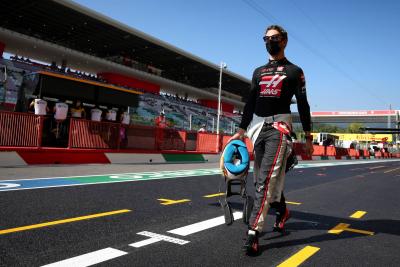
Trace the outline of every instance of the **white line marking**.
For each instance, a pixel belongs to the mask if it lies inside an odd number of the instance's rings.
[[[151,244],[160,241],[164,241],[180,245],[184,245],[190,242],[190,241],[183,240],[181,239],[175,238],[168,236],[146,231],[144,231],[137,233],[137,234],[145,236],[150,237],[149,239],[129,244],[129,246],[136,247],[136,248]]]
[[[207,169],[195,169],[189,170],[167,171],[160,171],[146,172],[124,173],[92,174],[83,175],[69,176],[44,177],[34,178],[21,179],[5,180],[1,181],[4,182],[16,182],[20,181],[39,180],[55,179],[72,178],[81,178],[92,177],[113,176],[118,176],[139,175],[145,175],[152,174],[157,177],[155,178],[160,178],[160,177],[156,175],[163,174],[168,174],[177,172],[184,173],[181,175],[186,175],[185,171],[189,173],[189,175],[193,175],[193,172],[197,171],[198,172],[204,172],[203,175],[211,175],[218,174],[222,171],[218,168],[209,168]],[[391,160],[394,161],[396,160]]]
[[[375,167],[368,168],[371,170],[378,169],[379,168],[383,168],[387,166],[377,166]]]
[[[128,254],[127,252],[111,248],[106,248],[71,258],[43,266],[41,267],[68,267],[72,266],[77,267],[86,267]],[[167,232],[181,236],[185,236],[218,226],[225,223],[224,215],[218,217],[214,218],[189,225],[168,231]],[[148,239],[129,244],[129,246],[137,248],[141,247],[161,241],[164,241],[180,245],[184,245],[190,242],[190,241],[180,239],[164,235],[154,233],[146,231],[142,231],[137,234],[149,237]],[[241,219],[243,215],[242,212],[233,212],[234,220]]]
[[[186,226],[175,229],[166,232],[182,236],[186,236],[195,233],[214,227],[215,227],[226,223],[225,222],[224,216],[220,216],[215,218],[203,221]],[[241,219],[242,217],[242,212],[234,212],[233,215],[234,216],[234,220]]]
[[[152,244],[157,242],[162,241],[158,238],[151,238],[144,240],[129,244],[129,246],[131,246],[137,248]]]
[[[42,266],[45,267],[68,267],[72,266],[77,267],[84,267],[89,266],[109,260],[115,258],[128,254],[128,253],[123,251],[112,248],[108,248],[102,249],[75,257],[64,260],[46,265]]]
[[[395,162],[400,161],[400,159],[388,159],[386,160],[357,160],[337,161],[333,160],[328,162],[309,163],[305,163],[299,162],[299,165],[296,166],[295,169],[310,168],[326,167],[333,166],[353,165],[362,164],[384,163],[389,162]]]
[[[388,173],[394,171],[399,170],[400,168],[394,168],[396,169],[392,169],[390,170],[384,171],[384,173]]]

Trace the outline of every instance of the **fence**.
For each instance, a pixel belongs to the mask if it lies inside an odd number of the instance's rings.
[[[77,119],[72,118],[70,123],[69,136],[69,147],[72,148],[112,149],[119,149],[120,139],[120,124],[116,123],[103,122],[99,122]]]
[[[65,148],[127,150],[144,151],[182,151],[204,153],[218,153],[223,149],[231,136],[205,132],[185,131],[176,129],[134,125],[125,126],[119,123],[105,122],[97,122],[72,118],[60,123],[49,117],[37,116],[33,114],[0,111],[0,147],[33,147],[50,146],[62,144]],[[322,146],[315,146],[313,156],[334,157],[338,159],[344,157],[358,158],[363,157],[370,157],[370,152],[366,150],[361,150]],[[400,157],[400,153],[396,151],[390,152],[375,152],[376,158]],[[295,154],[301,155],[302,159],[312,159],[304,154],[303,143],[294,143]],[[250,151],[254,150],[250,140],[246,138],[245,142]],[[59,138],[64,139],[59,142],[49,142],[49,138]],[[64,134],[59,135],[60,124]]]
[[[149,126],[135,125],[126,126],[119,123],[105,122],[98,122],[81,119],[71,118],[62,122],[55,122],[53,118],[49,117],[37,116],[33,114],[0,111],[0,146],[7,147],[38,147],[45,146],[49,147],[56,146],[61,146],[66,148],[93,149],[127,149],[145,151],[189,151],[203,153],[215,153],[220,151],[226,142],[222,145],[222,140],[227,140],[230,136],[217,135],[213,133],[199,133],[195,131],[187,131],[170,128],[161,128]],[[219,137],[220,145],[221,146],[217,147],[217,141]],[[63,134],[59,134],[61,128]]]
[[[0,146],[21,147],[41,147],[41,141],[43,122],[44,118],[33,114],[21,113],[16,113],[12,112],[2,111],[0,114]]]

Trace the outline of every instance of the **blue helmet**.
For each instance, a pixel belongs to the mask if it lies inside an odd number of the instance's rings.
[[[250,164],[250,159],[248,151],[246,145],[243,141],[239,140],[231,140],[225,147],[222,154],[220,162],[220,167],[225,177],[230,180],[235,179],[243,179],[247,175]]]

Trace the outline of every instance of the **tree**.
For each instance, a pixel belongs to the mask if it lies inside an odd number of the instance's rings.
[[[314,123],[313,128],[313,132],[320,132],[335,133],[342,132],[345,130],[335,125],[329,124],[322,124]]]
[[[359,129],[362,128],[364,128],[364,125],[361,123],[353,123],[349,124],[346,130],[346,132],[351,133],[363,133],[363,131]]]

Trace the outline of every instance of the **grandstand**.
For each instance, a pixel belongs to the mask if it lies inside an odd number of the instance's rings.
[[[208,131],[213,132],[215,131],[216,118],[217,114],[215,109],[202,106],[194,101],[167,94],[157,94],[145,93],[139,99],[139,103],[138,107],[130,107],[132,122],[139,125],[153,125],[153,121],[160,111],[165,111],[167,118],[171,120],[174,127],[179,129],[196,130],[202,125],[206,125]],[[4,88],[7,88],[6,94],[2,101],[12,108],[17,101],[18,90],[22,84],[23,76],[38,72],[44,70],[51,71],[50,66],[45,65],[41,65],[37,63],[33,64],[34,60],[26,59],[22,62],[15,59],[19,57],[14,55],[13,60],[0,59],[0,67],[7,67],[7,73],[8,77],[6,85],[1,87],[0,93],[4,96],[5,91]],[[231,134],[239,122],[239,117],[233,114],[225,113],[226,115],[221,118],[221,128]],[[80,78],[102,82],[96,75],[82,73],[68,69],[62,73],[72,77]],[[55,73],[61,73],[60,69],[56,69]],[[115,103],[116,107],[119,104]]]
[[[210,132],[215,132],[216,121],[217,117],[216,110],[202,106],[196,103],[165,94],[157,96],[146,94],[141,95],[138,108],[131,110],[135,117],[134,117],[138,124],[151,125],[154,117],[158,116],[160,110],[166,112],[166,117],[171,120],[177,129],[198,130],[202,125],[206,125],[206,130]],[[228,133],[232,133],[240,122],[240,117],[234,114],[225,113],[227,114],[221,118],[221,128],[224,129]]]
[[[0,88],[0,100],[3,109],[11,110],[17,101],[18,92],[24,75],[43,70],[56,72],[82,79],[92,80],[133,90],[145,92],[140,98],[138,107],[131,107],[130,111],[133,123],[149,125],[163,109],[174,128],[181,129],[195,130],[205,123],[209,131],[214,131],[216,127],[216,106],[219,66],[209,62],[162,41],[86,8],[71,1],[63,0],[48,0],[31,2],[18,0],[16,1],[1,1],[0,6],[0,13],[2,17],[0,24],[0,41],[5,53],[13,55],[10,59],[2,58],[0,64],[2,70],[7,69],[8,79]],[[242,110],[250,85],[250,80],[224,69],[222,89],[222,107],[224,115],[221,120],[221,131],[232,133],[238,123],[238,118],[233,113]],[[116,108],[120,104],[115,102]]]

